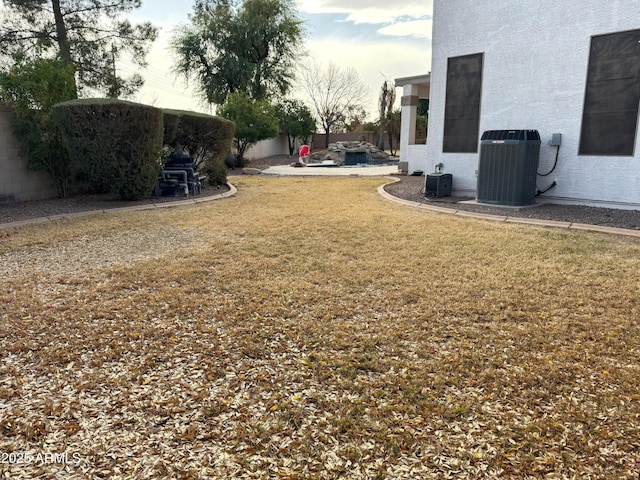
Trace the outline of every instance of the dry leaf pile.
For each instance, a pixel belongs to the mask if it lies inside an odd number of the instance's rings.
[[[453,218],[387,203],[375,193],[381,179],[241,178],[237,197],[205,205],[162,211],[111,214],[21,228],[0,239],[0,456],[1,478],[344,479],[543,478],[636,479],[640,470],[640,244],[634,239]],[[66,453],[65,461],[46,462],[45,452]]]

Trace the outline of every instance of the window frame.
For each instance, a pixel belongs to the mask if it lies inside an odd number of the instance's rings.
[[[484,52],[477,53],[447,58],[447,67],[445,105],[443,128],[443,153],[477,153],[479,144],[481,107],[484,63]],[[469,67],[478,67],[470,70]]]
[[[624,31],[592,36],[590,42],[578,151],[578,155],[588,156],[634,157],[636,148],[640,107],[640,42],[640,29]]]

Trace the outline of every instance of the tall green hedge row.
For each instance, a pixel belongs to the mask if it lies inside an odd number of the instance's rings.
[[[178,126],[180,122],[181,116],[179,112],[174,110],[169,110],[165,109],[163,112],[163,121],[164,125],[163,134],[163,145],[171,145],[175,144],[176,139],[178,130]]]
[[[102,193],[112,192],[119,193],[122,199],[133,200],[149,196],[162,166],[161,153],[163,145],[180,146],[190,153],[201,173],[207,173],[211,184],[226,184],[226,170],[224,166],[224,159],[232,144],[235,128],[234,123],[222,118],[193,112],[174,110],[162,110],[145,105],[114,99],[81,99],[56,104],[52,109],[54,119],[60,129],[70,156],[72,181],[77,189]]]
[[[224,166],[224,159],[231,147],[235,131],[235,124],[223,118],[194,112],[177,110],[164,110],[164,144],[175,147],[179,145],[188,151],[200,171],[208,175],[210,184],[221,184],[226,183],[226,170]]]
[[[86,182],[93,191],[102,193],[111,192],[118,193],[123,200],[133,200],[149,196],[152,191],[161,167],[160,160],[163,131],[163,115],[160,109],[140,104],[112,99],[83,99],[56,104],[52,110],[55,120],[60,128],[71,158],[71,169],[76,181]]]

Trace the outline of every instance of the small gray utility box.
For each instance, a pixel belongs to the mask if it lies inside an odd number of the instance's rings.
[[[428,174],[426,178],[425,193],[425,197],[442,197],[451,196],[452,186],[452,174],[436,173]]]

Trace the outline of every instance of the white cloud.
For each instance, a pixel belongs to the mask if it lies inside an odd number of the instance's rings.
[[[387,0],[351,0],[347,2],[343,0],[297,0],[300,10],[311,14],[345,14],[347,21],[358,23],[382,24],[395,22],[401,19],[417,19],[432,15],[433,7],[433,0],[418,1],[414,0],[402,0],[391,3]]]
[[[377,32],[382,35],[404,37],[431,38],[432,26],[432,20],[415,20],[388,25],[379,29]]]

